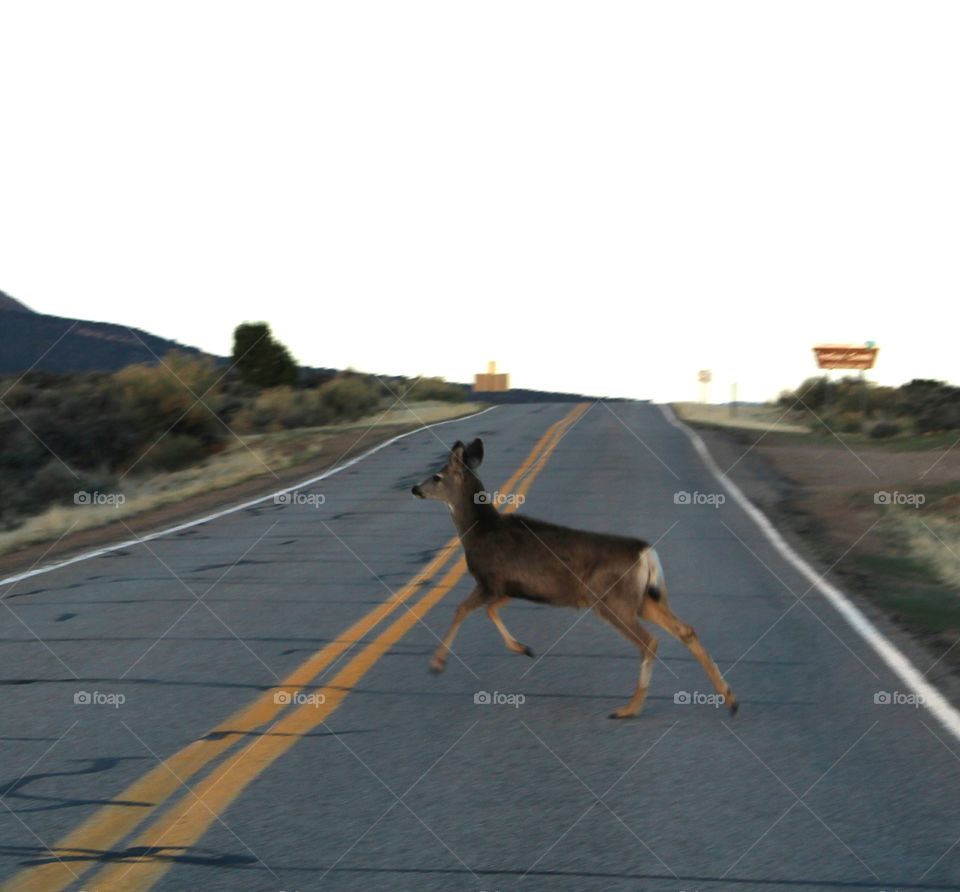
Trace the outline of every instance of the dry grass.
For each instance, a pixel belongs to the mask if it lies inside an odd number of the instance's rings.
[[[887,442],[825,436],[772,435],[758,439],[756,432],[716,427],[704,431],[722,463],[733,468],[734,477],[756,501],[809,546],[813,554],[846,587],[865,597],[926,645],[938,659],[948,652],[947,662],[960,672],[960,448],[951,443],[931,451],[924,438],[912,438],[918,449],[890,449]]]
[[[349,424],[246,435],[234,438],[224,451],[198,464],[179,471],[125,479],[122,486],[123,504],[91,506],[83,505],[57,506],[28,519],[16,529],[0,533],[0,554],[6,554],[32,544],[57,540],[69,533],[98,527],[173,503],[187,502],[192,497],[227,488],[259,476],[292,468],[329,452],[330,463],[337,462],[341,456],[330,446],[332,439],[342,442],[345,434],[349,443],[355,430],[357,439],[371,429],[402,426],[413,429],[422,425],[470,414],[482,408],[476,404],[459,403],[425,402],[376,414]]]
[[[682,420],[697,424],[706,424],[728,428],[785,433],[810,433],[809,427],[785,421],[783,410],[776,407],[762,406],[737,406],[736,415],[730,415],[730,406],[686,402],[672,404],[672,408]]]
[[[939,579],[956,592],[960,592],[960,529],[955,519],[941,513],[934,515],[918,510],[908,510],[897,513],[896,522],[908,542],[909,552],[933,571]]]

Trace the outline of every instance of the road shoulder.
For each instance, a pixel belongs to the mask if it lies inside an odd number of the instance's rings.
[[[53,541],[37,542],[0,556],[0,579],[29,571],[37,567],[68,559],[87,552],[160,531],[261,498],[325,473],[395,438],[425,428],[420,422],[372,427],[358,433],[351,429],[330,437],[323,453],[305,461],[272,473],[265,469],[262,473],[232,485],[197,494],[180,501],[163,505],[98,526],[76,531]],[[462,415],[436,423],[460,420],[483,410],[483,406],[472,406]]]
[[[960,706],[960,672],[956,661],[942,658],[949,645],[941,639],[911,629],[870,597],[872,580],[851,566],[848,556],[837,562],[845,550],[823,526],[823,518],[811,514],[804,506],[804,487],[796,480],[790,478],[771,456],[771,450],[757,441],[761,434],[755,431],[692,424],[718,465],[771,521],[783,537],[816,571],[839,586],[848,597],[880,631],[896,645],[919,671],[924,673],[936,663],[927,677],[954,705]],[[951,655],[957,654],[960,648],[953,648]]]

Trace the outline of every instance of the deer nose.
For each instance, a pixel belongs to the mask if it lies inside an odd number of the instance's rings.
[[[423,498],[423,495],[419,485],[414,485],[411,491],[413,495],[418,497]]]

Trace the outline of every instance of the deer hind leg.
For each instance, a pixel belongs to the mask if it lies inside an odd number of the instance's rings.
[[[625,637],[636,645],[641,653],[641,666],[636,689],[630,701],[612,713],[609,718],[626,718],[638,714],[643,707],[648,691],[658,644],[657,638],[644,628],[639,622],[632,604],[629,610],[625,607],[619,609],[601,601],[596,605],[596,610],[600,617],[606,621]]]
[[[458,605],[451,625],[441,643],[436,650],[430,664],[431,671],[438,673],[443,671],[453,642],[460,626],[471,612],[481,606],[485,599],[483,591],[480,586],[476,586],[468,597]]]
[[[524,654],[530,657],[534,656],[533,652],[530,647],[521,643],[514,638],[505,625],[499,615],[499,609],[510,599],[507,597],[502,597],[486,605],[487,615],[496,627],[501,635],[507,648],[515,653]]]
[[[693,628],[675,616],[665,602],[644,598],[641,617],[660,626],[684,644],[698,661],[710,679],[717,692],[724,697],[724,702],[730,710],[731,714],[735,714],[738,708],[738,701],[709,654],[701,643]]]

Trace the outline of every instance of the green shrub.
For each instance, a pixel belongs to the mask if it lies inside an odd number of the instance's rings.
[[[132,365],[114,373],[57,374],[37,371],[0,382],[5,404],[0,407],[0,525],[11,527],[52,505],[70,503],[78,491],[116,492],[121,471],[142,475],[176,470],[204,460],[232,438],[231,431],[246,433],[319,426],[361,418],[396,400],[463,400],[463,388],[436,378],[416,380],[398,377],[382,380],[351,371],[335,374],[327,369],[312,370],[296,387],[289,383],[264,389],[244,379],[239,370],[221,367],[212,357],[172,352],[161,363]],[[273,348],[259,355],[258,363],[282,355]],[[281,377],[291,378],[286,361],[280,358]]]
[[[871,386],[868,392],[868,414],[876,413],[883,417],[893,417],[898,414],[899,405],[901,397],[900,389],[887,386]]]
[[[204,443],[197,437],[187,434],[169,433],[145,451],[143,455],[135,464],[134,470],[139,473],[154,471],[167,472],[177,470],[198,462],[207,457],[208,451]]]
[[[113,384],[124,420],[121,430],[128,431],[132,441],[124,451],[127,461],[144,453],[165,432],[193,437],[209,447],[222,440],[229,434],[218,416],[221,400],[217,382],[220,374],[211,357],[196,357],[170,352],[159,365],[131,365],[113,375]]]
[[[446,382],[441,378],[418,378],[412,385],[405,382],[396,391],[398,396],[403,395],[403,402],[416,401],[430,401],[463,402],[466,398],[466,392],[463,386]]]
[[[68,503],[72,501],[75,493],[85,488],[83,478],[79,477],[57,459],[51,459],[37,471],[33,478],[32,485],[32,495],[37,503],[46,505],[53,503]]]
[[[342,375],[322,385],[316,392],[320,394],[323,405],[329,409],[334,417],[350,420],[355,420],[374,411],[383,401],[383,387],[373,380],[352,375]]]
[[[860,433],[863,429],[863,416],[859,412],[847,411],[832,416],[826,420],[828,425],[831,429],[845,433]]]
[[[903,414],[913,418],[916,429],[921,432],[930,432],[960,428],[960,389],[939,381],[916,379],[901,388],[901,410]]]
[[[263,322],[242,323],[235,328],[232,356],[233,364],[239,372],[243,380],[258,387],[268,388],[294,384],[298,376],[298,367],[286,347],[273,338],[269,325]]]
[[[832,401],[832,394],[833,386],[828,380],[826,376],[807,378],[795,391],[786,391],[781,394],[778,401],[783,408],[793,407],[801,411],[813,411],[820,413],[828,403]]]
[[[960,388],[936,380],[916,379],[898,388],[876,386],[857,377],[848,377],[832,382],[823,376],[816,378],[808,378],[797,390],[782,393],[777,402],[785,409],[794,407],[798,414],[807,411],[822,415],[829,413],[836,418],[851,419],[834,422],[837,428],[853,430],[853,415],[867,418],[877,415],[887,419],[898,418],[909,418],[918,433],[960,429]]]
[[[893,421],[885,420],[881,420],[872,424],[869,429],[869,437],[878,439],[890,437],[899,433],[901,429],[899,424]]]
[[[251,430],[261,431],[321,426],[333,420],[335,414],[325,402],[321,393],[317,390],[303,390],[286,387],[278,387],[263,391],[248,407],[245,414],[238,419],[241,426],[248,425]]]

